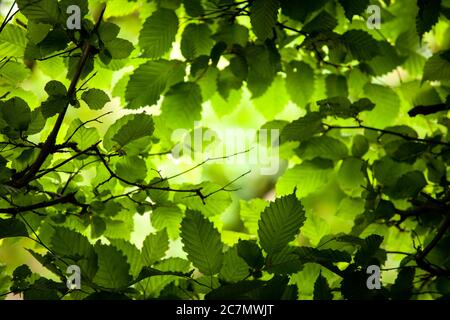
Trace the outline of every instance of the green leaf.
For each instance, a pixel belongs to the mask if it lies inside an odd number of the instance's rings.
[[[171,9],[175,10],[179,8],[181,5],[182,0],[166,0],[168,1],[161,0],[157,0],[158,4],[159,7]]]
[[[201,3],[201,0],[183,0],[183,4],[187,14],[192,17],[196,17],[200,16],[204,14],[204,9]]]
[[[435,81],[450,80],[450,62],[446,58],[442,57],[450,51],[446,51],[435,54],[427,60],[424,67],[423,74],[422,82],[427,81]]]
[[[425,177],[421,171],[412,171],[407,173],[400,177],[392,188],[386,192],[391,198],[396,199],[410,198],[416,196],[427,184]]]
[[[306,115],[286,125],[283,129],[281,133],[281,141],[303,141],[309,139],[316,134],[323,131],[322,120],[320,113],[314,112]]]
[[[319,0],[313,1],[309,0],[305,1],[291,0],[281,0],[282,13],[286,16],[303,23],[306,19],[308,17],[320,9],[322,9],[329,0]]]
[[[381,183],[388,186],[395,184],[398,179],[402,175],[408,171],[408,166],[402,163],[394,161],[391,157],[382,157],[374,162],[373,166],[373,170],[375,178]]]
[[[137,277],[141,271],[143,267],[143,261],[141,252],[136,246],[125,240],[121,239],[109,239],[111,245],[118,249],[126,256],[128,264],[130,265],[130,273],[133,277]]]
[[[58,268],[55,262],[56,258],[50,253],[48,251],[48,253],[44,255],[40,255],[40,254],[30,249],[26,249],[34,258],[46,268],[55,274],[61,277],[62,276],[63,278],[64,274],[59,268]]]
[[[131,276],[129,274],[130,267],[125,256],[119,250],[112,246],[103,245],[98,242],[95,246],[95,251],[98,257],[98,270],[93,280],[97,284],[105,288],[112,289],[118,289],[127,287],[132,280]]]
[[[266,260],[267,270],[270,274],[271,273],[282,275],[287,275],[296,273],[300,271],[303,267],[303,261],[301,261],[296,253],[296,248],[288,246],[276,253],[271,255],[268,255]]]
[[[191,60],[199,56],[204,55],[209,55],[214,44],[213,40],[211,38],[211,31],[207,24],[189,24],[184,30],[182,35],[181,46],[181,51],[183,55],[186,59]]]
[[[111,41],[117,38],[118,35],[120,31],[120,27],[116,24],[109,22],[102,22],[99,27],[98,32],[102,41],[105,42]]]
[[[169,240],[167,232],[164,228],[163,230],[156,233],[148,235],[145,239],[143,243],[142,252],[142,258],[146,266],[152,266],[156,262],[160,260],[164,257],[166,252],[169,248]]]
[[[256,98],[264,94],[271,84],[280,68],[280,56],[278,52],[275,48],[261,45],[251,45],[246,50],[246,55],[249,68],[247,82],[247,86],[251,93],[253,98]]]
[[[219,273],[223,263],[224,254],[220,234],[213,224],[199,212],[188,210],[181,224],[181,236],[184,250],[188,255],[190,261],[205,275],[213,275]]]
[[[355,135],[353,138],[353,142],[351,150],[352,155],[359,158],[363,157],[366,154],[369,149],[369,143],[366,137],[362,135]]]
[[[153,190],[147,190],[147,194],[148,194],[152,202],[153,202],[159,205],[169,205],[172,203],[168,202],[169,194],[164,190],[159,190],[155,189]],[[160,177],[151,180],[150,183],[151,184],[155,187],[162,188],[169,188],[170,186],[168,180],[163,180],[162,182]]]
[[[276,115],[283,111],[288,103],[289,103],[289,99],[285,87],[285,80],[281,76],[277,76],[269,88],[264,95],[257,98],[253,100],[255,107],[264,115],[266,119],[274,119]]]
[[[320,108],[320,113],[325,116],[338,116],[344,118],[351,118],[354,114],[351,109],[351,103],[349,99],[345,97],[332,97],[327,99],[316,101]]]
[[[175,39],[178,30],[179,22],[176,13],[172,10],[160,8],[151,15],[145,22],[139,36],[139,45],[144,51],[144,56],[151,58],[158,58],[165,54],[172,47],[172,43]]]
[[[140,182],[144,181],[147,176],[147,169],[146,165],[145,160],[137,156],[125,156],[118,160],[116,164],[116,173],[121,177],[126,177],[127,181]]]
[[[273,32],[272,31],[275,26],[277,21],[278,11],[280,4],[278,0],[256,0],[251,3],[250,12],[250,19],[253,30],[257,37],[262,41],[272,37]]]
[[[371,74],[380,76],[388,73],[404,63],[406,59],[405,56],[401,56],[398,52],[396,48],[387,41],[379,41],[378,46],[380,51],[378,55],[366,63],[362,68],[366,68]]]
[[[177,281],[183,278],[191,278],[194,270],[191,270],[191,265],[189,261],[179,258],[169,258],[158,263],[155,268],[144,267],[140,275],[135,281],[141,281],[136,284],[136,289],[144,293],[145,298],[155,298],[159,297],[162,290],[170,284],[175,282],[183,286],[185,282]],[[141,282],[143,275],[145,280]]]
[[[42,116],[41,108],[35,108],[31,113],[31,121],[28,127],[27,132],[28,135],[31,135],[39,133],[44,128],[46,123],[46,119]]]
[[[249,36],[249,31],[246,27],[239,24],[228,24],[224,26],[215,34],[211,37],[218,42],[224,42],[230,47],[236,44],[242,46],[240,47],[245,47],[247,44]]]
[[[24,80],[30,75],[30,71],[26,66],[21,63],[20,63],[13,61],[7,61],[6,64],[2,64],[1,68],[0,66],[1,71],[0,76],[1,82],[5,81],[12,85],[15,85],[20,83]]]
[[[151,277],[162,276],[171,276],[186,277],[190,277],[192,273],[192,272],[188,273],[184,272],[170,271],[162,271],[154,268],[148,267],[143,267],[143,268],[139,274],[139,276],[132,282],[136,283],[143,280]],[[171,280],[174,278],[170,279]]]
[[[319,157],[325,159],[340,160],[348,156],[348,150],[345,144],[339,140],[325,135],[323,135],[318,137],[314,137],[301,143],[300,147],[296,151],[297,155],[301,158],[305,160],[310,160]]]
[[[102,109],[105,105],[106,103],[110,102],[110,98],[109,97],[104,91],[97,89],[90,89],[90,90],[83,92],[82,97],[81,97],[88,105],[92,110],[97,110]]]
[[[308,239],[311,245],[317,245],[323,237],[329,234],[331,228],[329,222],[318,215],[317,215],[312,212],[310,212],[307,216],[306,222],[302,228],[302,236]]]
[[[11,218],[12,219],[0,219],[0,239],[12,237],[27,237],[28,233],[25,224],[19,220]]]
[[[335,97],[339,96],[343,97],[347,97],[349,93],[348,90],[347,80],[345,76],[331,74],[326,77],[326,84],[327,96],[330,97]]]
[[[247,65],[245,59],[236,58],[230,59],[230,65],[224,69],[220,71],[218,75],[217,82],[217,89],[221,96],[226,100],[228,100],[233,90],[239,90],[247,73]],[[235,70],[240,67],[239,74]]]
[[[100,137],[98,132],[96,128],[86,128],[83,123],[80,119],[75,119],[70,125],[65,138],[67,140],[71,136],[70,142],[75,142],[80,150],[84,150],[90,147],[99,141],[100,141]]]
[[[259,270],[264,266],[264,258],[261,250],[255,241],[245,240],[240,240],[237,245],[237,253],[250,267],[254,269]]]
[[[249,269],[247,264],[238,254],[238,250],[236,246],[234,246],[227,251],[224,256],[223,265],[220,271],[219,277],[227,282],[237,282],[242,280],[249,275]]]
[[[0,57],[15,56],[23,56],[25,48],[27,44],[26,33],[23,28],[13,24],[7,24],[4,28],[0,34]]]
[[[369,107],[362,110],[369,110],[360,114],[360,117],[366,125],[381,128],[393,123],[399,113],[401,101],[397,93],[391,88],[375,84],[368,84],[364,86],[364,92],[369,100],[367,101],[375,103],[375,108],[373,108],[373,104],[367,105]]]
[[[153,118],[151,116],[144,114],[135,114],[133,115],[126,116],[120,119],[114,124],[110,127],[108,131],[105,135],[104,144],[105,148],[110,149],[114,146],[118,149],[122,148],[133,142],[142,138],[150,136],[153,134],[154,128]]]
[[[28,279],[32,276],[32,273],[28,265],[21,265],[15,269],[12,275],[12,281],[11,290],[14,292],[20,292],[20,291],[28,289],[30,286]]]
[[[150,215],[152,226],[159,230],[166,228],[170,239],[177,239],[179,235],[180,230],[179,229],[183,216],[181,209],[176,206],[161,206],[152,211],[151,215]]]
[[[58,21],[59,17],[59,13],[58,3],[53,0],[41,0],[37,1],[33,0],[17,0],[17,4],[22,14],[24,14],[29,20],[33,20],[37,22],[48,23],[54,24]]]
[[[212,47],[210,55],[212,66],[216,67],[218,64],[222,55],[224,54],[227,48],[227,44],[226,43],[222,41],[217,43]]]
[[[288,289],[287,286],[289,280],[288,277],[275,276],[270,281],[261,281],[257,280],[249,281],[243,281],[233,284],[222,286],[208,293],[205,298],[208,300],[280,300]]]
[[[31,121],[31,113],[30,109],[28,105],[25,101],[20,98],[15,97],[6,101],[0,101],[0,129],[2,133],[12,138],[16,138],[19,137],[20,133],[27,130]],[[16,116],[20,114],[20,117]]]
[[[268,254],[272,254],[282,250],[289,242],[294,240],[305,220],[305,212],[301,203],[296,197],[294,193],[277,199],[266,208],[261,215],[259,223],[258,235],[260,240],[261,246]]]
[[[98,238],[103,235],[103,234],[106,230],[106,225],[105,220],[100,217],[96,216],[95,215],[92,219],[91,228],[91,237],[94,238]]]
[[[97,256],[92,245],[89,242],[86,237],[76,232],[65,227],[55,227],[54,232],[51,238],[51,242],[50,246],[56,254],[65,260],[69,259],[73,261],[73,264],[77,264],[81,269],[84,275],[90,278],[94,277],[97,270]]]
[[[162,93],[169,87],[174,84],[183,80],[185,74],[184,65],[182,62],[178,61],[157,60],[155,61],[150,61],[138,67],[131,76],[126,89],[125,97],[128,103],[127,108],[135,109],[149,105],[151,106],[157,103]]]
[[[243,221],[244,225],[249,232],[249,234],[256,235],[258,227],[258,222],[261,212],[269,205],[268,201],[261,199],[257,198],[251,200],[247,202],[240,199],[240,216]]]
[[[291,193],[294,188],[297,188],[297,195],[300,197],[304,197],[312,193],[317,192],[328,182],[331,173],[334,166],[332,160],[316,158],[318,159],[308,160],[287,170],[282,177],[280,177],[276,185],[277,194],[283,195]]]
[[[382,299],[386,300],[388,298],[386,295],[386,289],[382,288],[381,290],[374,290],[368,289],[366,282],[369,275],[363,270],[355,270],[357,271],[347,273],[341,283],[341,291],[342,295],[345,299],[352,300],[369,300]]]
[[[67,96],[67,90],[65,86],[61,82],[57,81],[50,81],[45,85],[45,90],[49,96],[47,100],[42,103],[41,107],[42,113],[45,118],[49,118],[63,111],[68,104],[69,100]]]
[[[37,44],[37,48],[39,49],[40,57],[44,57],[52,53],[57,51],[64,50],[69,42],[70,39],[65,31],[62,27],[54,27],[46,36],[41,42]]]
[[[354,260],[356,264],[363,267],[367,267],[368,265],[375,264],[379,265],[383,264],[386,259],[386,254],[384,250],[380,249],[380,246],[383,241],[383,237],[376,235],[371,235],[363,240],[360,249],[355,253]]]
[[[205,298],[208,300],[227,300],[236,299],[234,300],[248,299],[257,292],[257,290],[264,286],[265,282],[257,280],[243,280],[245,281],[240,281],[236,283],[222,286],[208,293]]]
[[[437,23],[439,18],[441,5],[442,0],[418,0],[417,3],[419,10],[416,19],[416,28],[420,39],[422,39],[424,33],[430,31],[433,26]]]
[[[300,260],[304,263],[313,262],[315,263],[328,265],[333,263],[342,262],[351,262],[351,256],[347,252],[338,250],[328,249],[322,249],[320,250],[315,248],[307,247],[297,247],[296,250],[296,254]]]
[[[201,120],[202,102],[202,98],[200,86],[193,82],[181,82],[171,87],[164,98],[161,108],[162,113],[161,115],[162,119],[166,122],[168,127],[176,129],[181,128],[194,128],[194,122]]]
[[[390,287],[391,295],[392,299],[397,300],[409,300],[412,295],[414,287],[415,268],[411,267],[403,267],[399,272],[396,279],[394,284]]]
[[[365,184],[365,176],[362,171],[363,169],[364,163],[361,159],[350,157],[345,159],[344,159],[339,169],[337,176],[339,183],[340,187],[345,191],[362,191],[362,189]]]
[[[314,80],[314,72],[310,65],[300,61],[291,61],[286,67],[286,80],[285,82],[287,91],[293,102],[298,106],[302,108],[306,106],[310,102],[315,90]]]
[[[409,141],[399,144],[397,148],[394,147],[395,151],[391,153],[390,149],[390,145],[398,144],[395,140],[394,142],[386,144],[385,149],[387,154],[388,154],[395,160],[409,163],[413,164],[417,159],[419,157],[428,149],[427,145],[423,143]]]
[[[133,44],[129,41],[124,39],[117,38],[112,40],[105,43],[105,47],[108,51],[111,56],[112,59],[124,59],[128,57],[134,49],[134,48]]]
[[[59,7],[62,14],[63,15],[63,19],[66,20],[70,14],[68,13],[67,12],[67,8],[72,5],[75,5],[79,7],[81,11],[81,15],[82,17],[86,15],[89,11],[89,5],[88,1],[84,0],[63,0],[59,1]]]
[[[45,91],[47,92],[49,96],[63,96],[67,95],[67,90],[65,86],[65,85],[58,81],[53,80],[49,82],[48,82],[45,87]]]
[[[364,31],[360,30],[351,30],[346,32],[342,35],[341,39],[344,45],[350,52],[354,59],[361,61],[369,60],[376,56],[379,52],[378,42],[368,33]]]
[[[326,279],[320,272],[314,284],[314,300],[331,300],[333,299],[333,295]]]
[[[61,112],[65,109],[69,102],[67,97],[65,96],[50,96],[47,100],[42,103],[41,107],[42,113],[45,118],[49,118]]]
[[[340,5],[341,4],[345,11],[345,15],[351,22],[354,15],[361,15],[366,9],[369,5],[369,0],[360,0],[356,1],[352,0],[339,0]]]
[[[307,33],[324,32],[331,31],[335,28],[337,27],[338,23],[335,17],[329,14],[327,11],[323,10],[315,17],[305,25],[303,26],[302,31],[303,32]]]

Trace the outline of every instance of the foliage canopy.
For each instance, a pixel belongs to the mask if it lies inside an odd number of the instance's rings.
[[[0,297],[20,293],[24,299],[389,299],[450,298],[450,191],[449,186],[450,140],[448,111],[450,107],[450,1],[446,0],[151,0],[70,0],[16,0],[10,7],[1,1],[0,52],[0,263]],[[270,176],[244,173],[250,166],[216,165],[214,161],[238,157],[244,150],[189,165],[177,162],[171,152],[178,143],[193,145],[188,138],[173,138],[178,128],[194,134],[201,128],[213,130],[226,127],[279,130],[280,170]],[[370,264],[382,267],[382,289],[370,290],[366,284]],[[69,290],[66,285],[68,265],[81,268],[82,290]],[[70,5],[80,7],[82,28],[73,30],[66,25]],[[381,13],[381,29],[368,27],[368,5],[377,5]],[[255,142],[272,149],[272,140]]]

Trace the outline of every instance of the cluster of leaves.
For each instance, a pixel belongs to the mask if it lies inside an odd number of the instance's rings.
[[[18,10],[6,12],[0,33],[0,248],[17,239],[33,240],[37,246],[25,250],[52,274],[47,278],[23,265],[11,271],[0,266],[0,292],[22,293],[25,299],[231,299],[408,299],[430,295],[434,298],[450,297],[450,262],[448,256],[450,217],[450,193],[447,168],[450,161],[449,123],[447,113],[450,107],[450,45],[444,35],[449,32],[450,1],[247,0],[201,0],[107,1],[107,7],[99,0],[16,0]],[[224,229],[219,218],[234,202],[228,188],[235,180],[222,185],[206,181],[196,184],[175,183],[178,178],[204,165],[206,161],[184,171],[163,175],[157,166],[173,146],[171,131],[181,128],[193,130],[208,101],[218,117],[226,117],[239,109],[245,93],[264,121],[262,129],[280,129],[281,155],[288,167],[275,182],[276,199],[271,202],[258,198],[237,201],[242,228],[232,231]],[[366,268],[371,265],[394,267],[392,281],[385,282],[381,290],[368,290]],[[136,214],[149,217],[155,232],[149,234],[139,248],[131,240]],[[68,290],[66,268],[72,264],[81,267],[82,290]],[[80,31],[67,29],[67,6],[79,5],[83,17]],[[373,3],[381,8],[382,30],[368,29],[366,8]],[[119,115],[105,131],[95,125],[111,114],[114,96],[121,104]],[[168,249],[181,238],[184,258],[171,256]],[[297,119],[283,115],[288,105],[294,105]],[[118,25],[128,17],[130,31]],[[150,107],[161,110],[158,116],[149,111]],[[83,112],[90,117],[81,121]]]

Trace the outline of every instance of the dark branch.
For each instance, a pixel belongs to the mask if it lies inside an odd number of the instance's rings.
[[[5,214],[16,215],[20,213],[25,212],[32,211],[49,207],[54,206],[60,204],[65,204],[70,203],[78,206],[82,206],[82,204],[78,202],[75,198],[75,194],[73,193],[68,194],[68,195],[50,200],[27,206],[16,206],[8,208],[0,208],[0,213]]]
[[[238,178],[229,183],[225,186],[215,191],[205,195],[202,191],[202,187],[190,189],[176,189],[169,187],[159,187],[155,185],[159,183],[173,178],[197,168],[208,161],[211,161],[211,159],[207,160],[196,166],[184,172],[168,178],[159,180],[159,181],[149,184],[144,184],[130,181],[116,174],[109,165],[105,158],[101,153],[98,147],[94,147],[95,151],[97,155],[101,160],[102,163],[110,175],[110,177],[114,178],[127,185],[136,187],[142,190],[157,190],[171,192],[186,193],[194,195],[199,197],[204,204],[206,203],[206,199],[210,197],[216,193],[222,191],[227,191],[226,188],[228,186],[249,173],[249,172],[242,175]],[[109,178],[106,182],[110,180]]]
[[[14,177],[13,178],[9,185],[18,188],[23,187],[33,180],[36,174],[37,174],[49,155],[51,154],[63,122],[67,111],[70,104],[68,102],[59,115],[51,132],[43,145],[37,158],[33,164],[28,169]],[[76,87],[86,63],[91,55],[92,47],[88,40],[86,40],[83,49],[82,57],[80,59],[74,76],[69,87],[67,94],[68,100],[72,99],[76,93]],[[103,18],[106,6],[104,6],[96,23],[94,30],[97,30]]]
[[[0,34],[6,26],[13,18],[19,11],[20,10],[18,10],[13,13],[12,12],[13,9],[16,3],[16,1],[14,1],[6,15],[4,19],[4,20],[0,26]]]
[[[428,254],[432,251],[442,238],[443,238],[450,226],[450,212],[448,212],[446,216],[443,220],[435,236],[426,247],[422,250],[418,252],[415,259],[418,266],[422,269],[432,274],[437,276],[441,276],[450,277],[450,270],[443,269],[430,263],[425,259]]]
[[[364,129],[381,133],[382,134],[388,134],[400,137],[401,138],[408,141],[412,141],[434,145],[439,145],[450,146],[450,143],[445,142],[436,140],[426,139],[417,138],[413,137],[397,132],[389,130],[375,128],[363,125],[353,126],[335,126],[326,124],[322,124],[327,127],[327,131],[335,129]]]
[[[427,115],[434,114],[439,112],[446,111],[450,110],[450,104],[434,104],[436,105],[425,106],[421,105],[415,107],[408,111],[408,115],[412,117],[414,117],[418,115]]]

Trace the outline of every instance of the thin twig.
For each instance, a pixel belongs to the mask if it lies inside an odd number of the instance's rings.
[[[450,143],[445,142],[441,141],[426,139],[417,138],[413,137],[397,132],[389,130],[381,129],[363,125],[353,126],[337,126],[326,124],[322,124],[327,127],[327,131],[337,129],[364,129],[381,133],[382,134],[388,134],[400,137],[401,138],[408,141],[412,141],[429,144],[438,145],[450,146]]]
[[[95,122],[99,123],[103,123],[102,122],[98,120],[108,115],[113,113],[114,112],[110,111],[99,116],[94,119],[89,120],[82,123],[77,127],[74,131],[67,139],[63,144],[63,145],[67,145],[73,137],[84,125]]]

